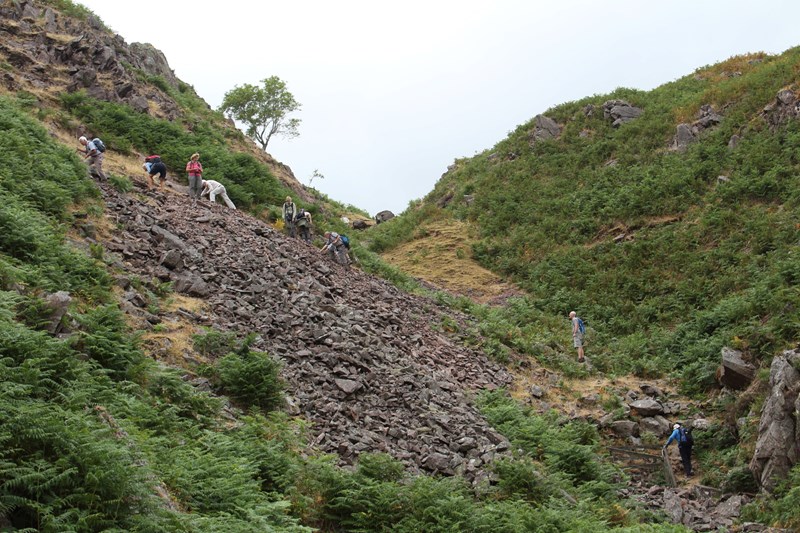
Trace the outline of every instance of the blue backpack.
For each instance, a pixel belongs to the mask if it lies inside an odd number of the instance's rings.
[[[581,334],[585,334],[585,325],[581,318],[578,317],[578,329]]]
[[[350,242],[349,238],[345,235],[341,234],[340,237],[341,240],[343,245],[348,249],[350,249]]]

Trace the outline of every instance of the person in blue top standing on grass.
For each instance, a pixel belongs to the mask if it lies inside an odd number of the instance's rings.
[[[675,423],[673,427],[673,431],[663,448],[665,449],[675,440],[678,444],[678,448],[680,453],[681,459],[686,476],[689,477],[693,475],[691,464],[691,457],[693,442],[693,438],[691,434],[691,430],[684,429],[680,423]]]

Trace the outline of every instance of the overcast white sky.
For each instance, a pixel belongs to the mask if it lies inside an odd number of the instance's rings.
[[[490,148],[518,125],[555,105],[621,87],[650,89],[732,56],[750,52],[779,53],[800,43],[800,2],[793,0],[639,0],[405,0],[401,2],[374,0],[227,0],[223,2],[177,0],[79,0],[128,42],[149,42],[164,52],[177,77],[190,84],[211,105],[217,108],[228,89],[275,75],[281,78],[303,107],[295,116],[302,120],[298,139],[272,139],[267,151],[292,168],[297,178],[305,184],[316,168],[326,177],[312,184],[332,198],[364,208],[372,214],[387,208],[399,214],[411,200],[425,196],[453,160]]]

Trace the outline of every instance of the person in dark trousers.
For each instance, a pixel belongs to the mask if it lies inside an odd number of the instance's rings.
[[[300,238],[306,242],[310,243],[311,241],[310,229],[312,224],[312,216],[310,212],[300,209],[298,212],[295,222],[300,234]]]
[[[688,432],[684,429],[680,423],[675,423],[673,427],[673,431],[663,448],[665,449],[675,440],[678,444],[678,448],[680,453],[681,459],[686,476],[689,477],[693,475],[691,464],[692,440]]]
[[[297,208],[291,197],[287,196],[284,205],[283,203],[282,213],[285,226],[290,237],[296,237],[296,231],[295,220],[297,212]]]
[[[158,184],[158,190],[164,193],[165,189],[167,170],[165,165],[161,160],[159,155],[150,155],[146,157],[144,166],[147,170],[148,190],[152,190],[156,187],[154,179],[157,174],[159,179]]]

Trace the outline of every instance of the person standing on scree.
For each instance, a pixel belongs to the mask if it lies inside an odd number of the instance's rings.
[[[583,321],[577,316],[575,311],[572,311],[568,314],[572,324],[572,334],[574,347],[577,348],[578,358],[578,362],[584,362],[585,359],[584,354],[584,341],[585,327]]]
[[[202,165],[199,161],[200,153],[193,153],[190,159],[186,166],[186,170],[188,174],[189,188],[189,194],[193,202],[195,202],[200,198],[202,190],[202,174],[203,170]]]
[[[296,237],[296,230],[295,221],[297,212],[297,208],[291,197],[287,196],[282,208],[282,213],[285,226],[290,237]]]

